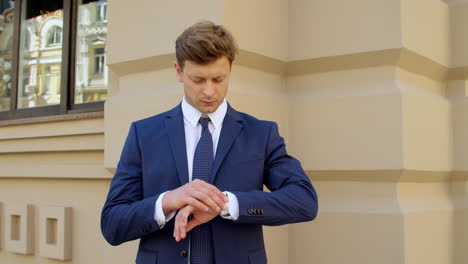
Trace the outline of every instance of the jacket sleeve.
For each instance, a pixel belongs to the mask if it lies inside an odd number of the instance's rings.
[[[316,217],[318,209],[318,205],[317,194],[308,177],[305,173],[299,161],[291,156],[287,153],[283,138],[279,135],[276,123],[272,123],[268,138],[264,171],[264,185],[272,192],[266,192],[259,190],[255,190],[244,192],[231,192],[237,196],[239,204],[239,218],[234,222],[239,223],[245,223],[269,225],[280,225],[299,222],[310,221]]]
[[[138,139],[136,126],[133,122],[123,148],[116,172],[111,183],[109,192],[101,214],[101,230],[106,240],[112,245],[118,245],[124,242],[136,239],[160,229],[154,218],[155,204],[159,194],[155,196],[143,199],[141,154]]]

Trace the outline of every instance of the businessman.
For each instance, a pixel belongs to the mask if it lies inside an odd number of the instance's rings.
[[[260,120],[232,108],[226,100],[232,65],[236,55],[237,48],[232,34],[222,26],[207,22],[199,22],[186,29],[176,40],[176,55],[177,61],[174,65],[178,81],[183,84],[184,96],[181,103],[172,110],[132,123],[101,215],[101,229],[106,240],[113,245],[141,238],[135,263],[154,264],[228,264],[267,263],[262,230],[262,225],[279,225],[314,220],[318,208],[316,192],[298,160],[287,154],[283,138],[279,135],[276,123]],[[263,191],[265,185],[271,192]]]

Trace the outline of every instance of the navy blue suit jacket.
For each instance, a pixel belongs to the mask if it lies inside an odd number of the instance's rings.
[[[239,204],[239,218],[235,221],[224,219],[218,216],[211,221],[213,233],[215,258],[217,264],[240,264],[249,263],[262,264],[267,262],[262,229],[262,225],[280,225],[311,220],[315,218],[318,206],[316,192],[301,166],[300,162],[287,154],[283,138],[279,135],[276,122],[262,121],[243,113],[239,112],[228,106],[217,148],[214,164],[212,183],[222,191],[229,191],[237,196]],[[101,215],[101,229],[106,240],[113,245],[141,238],[136,263],[153,264],[186,264],[189,245],[189,238],[177,243],[173,237],[174,218],[161,229],[154,219],[155,203],[161,193],[178,187],[188,182],[188,175],[183,116],[180,105],[169,111],[132,123]],[[271,192],[263,192],[264,184]]]

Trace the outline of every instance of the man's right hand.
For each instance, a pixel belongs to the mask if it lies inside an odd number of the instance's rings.
[[[178,210],[188,205],[190,205],[199,210],[207,212],[213,210],[219,213],[221,210],[225,210],[228,199],[218,188],[204,181],[196,179],[191,182],[184,185],[178,188],[167,192],[162,201],[162,208],[165,215],[167,215],[171,212]]]

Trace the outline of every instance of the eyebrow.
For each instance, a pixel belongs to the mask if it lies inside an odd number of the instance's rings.
[[[206,78],[202,76],[192,75],[194,76],[190,76],[190,78],[207,79]],[[223,74],[221,75],[216,76],[212,79],[216,79],[227,76]]]

